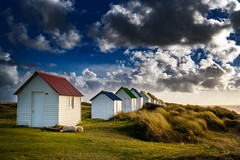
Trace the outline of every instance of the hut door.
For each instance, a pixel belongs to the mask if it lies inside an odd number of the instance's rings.
[[[43,125],[43,120],[44,114],[43,116],[44,110],[44,94],[41,92],[33,92],[32,95],[32,127],[42,127]]]
[[[128,112],[131,111],[130,108],[130,100],[131,99],[127,98],[124,100],[124,112]]]

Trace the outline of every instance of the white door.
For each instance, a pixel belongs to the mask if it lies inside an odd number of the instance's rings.
[[[124,112],[128,112],[131,111],[130,108],[130,100],[131,99],[127,98],[124,100]]]
[[[116,109],[115,113],[119,113],[121,110],[120,106],[119,101],[114,102],[116,103]]]
[[[33,92],[32,95],[32,127],[41,127],[43,126],[44,108],[44,94],[40,92]]]

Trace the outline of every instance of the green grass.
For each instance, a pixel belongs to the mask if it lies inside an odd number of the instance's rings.
[[[81,125],[84,127],[84,131],[80,133],[71,133],[41,132],[40,129],[36,129],[24,127],[16,127],[14,114],[16,115],[16,107],[0,106],[5,109],[4,112],[0,112],[0,159],[101,159],[168,159],[220,159],[232,158],[239,159],[240,157],[240,139],[238,135],[230,131],[226,132],[218,132],[210,130],[206,130],[208,136],[204,137],[200,137],[201,141],[197,144],[181,142],[166,143],[160,142],[153,142],[134,137],[134,136],[128,133],[136,132],[136,128],[132,127],[133,122],[126,121],[110,120],[90,119],[90,106],[82,106],[82,121]],[[177,115],[182,111],[171,112],[165,110],[159,110],[163,115],[162,117],[151,117],[157,120],[153,125],[156,123],[162,123],[156,128],[154,127],[149,130],[161,130],[169,129],[168,125],[164,123],[165,115]],[[142,119],[146,119],[150,113],[145,111]],[[140,127],[138,131],[142,131]],[[135,114],[133,111],[131,114]]]

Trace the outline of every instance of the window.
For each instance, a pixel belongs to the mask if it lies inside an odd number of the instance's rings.
[[[69,97],[69,108],[75,109],[74,108],[74,97]]]

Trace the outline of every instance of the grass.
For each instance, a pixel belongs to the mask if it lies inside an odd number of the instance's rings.
[[[153,142],[132,136],[128,133],[132,132],[136,132],[136,127],[131,127],[134,123],[129,121],[125,114],[120,115],[124,120],[120,121],[115,119],[106,121],[98,119],[90,119],[90,106],[85,104],[82,108],[82,122],[81,124],[84,128],[84,132],[80,133],[68,133],[42,132],[38,129],[23,127],[16,127],[15,122],[16,107],[1,105],[0,116],[0,159],[101,159],[173,159],[234,159],[240,159],[240,139],[238,134],[234,132],[236,130],[225,132],[223,131],[219,132],[207,129],[203,129],[207,136],[203,137],[200,137],[199,143],[173,142],[169,143],[157,142]],[[159,109],[155,114],[161,113],[163,115],[159,117],[154,116],[151,120],[155,120],[152,124],[152,128],[149,128],[149,132],[153,130],[158,130],[164,135],[165,133],[160,131],[167,130],[172,131],[168,124],[165,125],[166,115],[174,115],[178,116],[185,111],[185,106],[181,106],[182,108],[170,112],[163,108]],[[148,117],[151,113],[145,110],[143,116],[137,121],[148,120]],[[134,116],[135,112],[131,112],[132,116]],[[137,131],[141,131],[140,127]]]
[[[164,105],[162,106],[148,103],[144,105],[143,109],[133,112],[125,113],[121,113],[112,118],[113,120],[128,121],[133,125],[131,127],[135,135],[140,133],[140,138],[144,137],[145,140],[163,142],[179,142],[196,143],[201,142],[201,138],[207,136],[208,131],[227,132],[230,128],[239,134],[240,122],[239,124],[240,118],[237,113],[223,109],[219,107],[211,108],[206,108],[198,106],[171,104]]]

